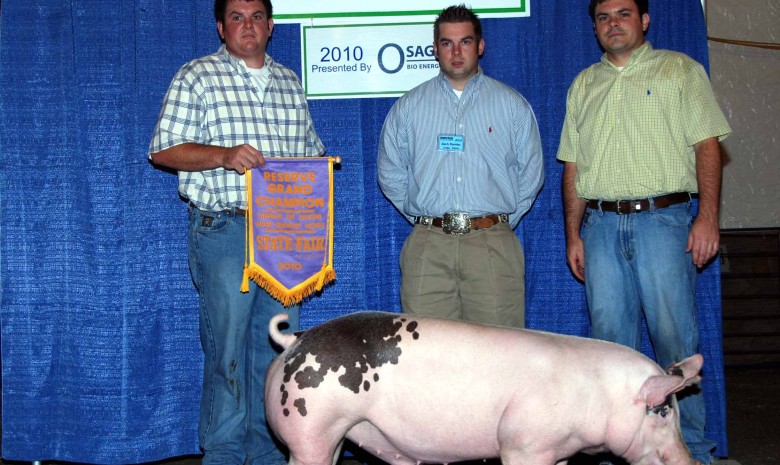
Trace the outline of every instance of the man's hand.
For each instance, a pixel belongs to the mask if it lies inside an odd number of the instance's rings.
[[[248,144],[244,144],[236,147],[227,148],[223,154],[221,166],[227,169],[233,170],[243,175],[247,170],[256,168],[265,165],[265,161],[261,152]]]
[[[718,253],[719,247],[719,230],[718,223],[700,216],[694,222],[689,234],[686,252],[691,252],[693,262],[699,269],[705,265]]]
[[[573,274],[582,281],[584,281],[584,269],[585,265],[584,256],[584,245],[582,239],[578,236],[567,239],[567,262]]]

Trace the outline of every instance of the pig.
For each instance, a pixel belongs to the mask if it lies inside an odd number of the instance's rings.
[[[629,348],[609,342],[532,330],[505,328],[451,320],[383,312],[359,312],[340,317],[296,335],[280,333],[278,326],[288,318],[284,313],[273,317],[269,323],[271,338],[286,350],[270,365],[266,378],[265,399],[267,421],[279,440],[290,449],[289,465],[331,465],[336,463],[345,437],[390,465],[441,463],[499,457],[504,465],[562,465],[577,452],[593,453],[609,451],[636,465],[695,465],[680,434],[678,410],[674,393],[699,382],[703,358],[698,353],[674,365],[666,372],[645,356]]]

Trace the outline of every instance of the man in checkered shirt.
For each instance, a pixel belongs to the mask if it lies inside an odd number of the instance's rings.
[[[718,106],[703,67],[686,55],[665,50],[655,50],[643,37],[650,23],[647,0],[591,0],[589,9],[596,35],[605,52],[600,61],[579,74],[569,90],[566,115],[557,158],[564,162],[563,189],[568,263],[576,277],[584,281],[594,337],[641,349],[641,317],[643,312],[658,363],[664,368],[697,352],[699,342],[695,300],[696,269],[705,266],[719,250],[718,210],[721,175],[721,156],[718,142],[732,131]],[[705,419],[704,400],[700,392],[680,397],[681,432],[694,458],[705,465],[712,462],[711,450],[716,444],[704,435]],[[698,215],[693,217],[693,198],[698,195]]]
[[[203,465],[229,464],[280,465],[285,463],[284,456],[276,447],[266,426],[263,400],[265,371],[276,354],[270,345],[267,331],[269,318],[282,310],[290,314],[290,330],[298,330],[298,307],[284,308],[264,290],[253,284],[249,293],[240,293],[245,255],[246,170],[264,166],[264,156],[298,157],[321,156],[326,151],[315,131],[301,85],[296,75],[265,53],[273,28],[271,0],[216,0],[214,6],[217,29],[224,44],[216,53],[186,63],[174,77],[165,97],[149,150],[152,163],[178,170],[180,195],[189,202],[189,260],[192,277],[199,294],[201,341],[205,355],[199,434]]]

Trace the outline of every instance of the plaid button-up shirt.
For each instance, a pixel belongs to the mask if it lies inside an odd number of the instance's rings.
[[[227,147],[249,144],[261,151],[265,157],[303,157],[324,155],[325,149],[314,128],[302,87],[298,78],[290,69],[273,61],[269,55],[265,55],[265,66],[270,70],[270,79],[262,97],[256,83],[242,61],[230,55],[223,44],[217,53],[196,59],[184,65],[174,77],[165,97],[149,149],[150,154],[184,143],[194,143]],[[179,193],[202,210],[217,211],[232,208],[246,208],[246,189],[244,176],[234,171],[219,168],[205,171],[179,172]]]

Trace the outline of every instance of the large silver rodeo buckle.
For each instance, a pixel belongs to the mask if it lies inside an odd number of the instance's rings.
[[[462,235],[470,232],[471,226],[470,214],[464,212],[446,212],[442,218],[442,229],[445,234]]]

